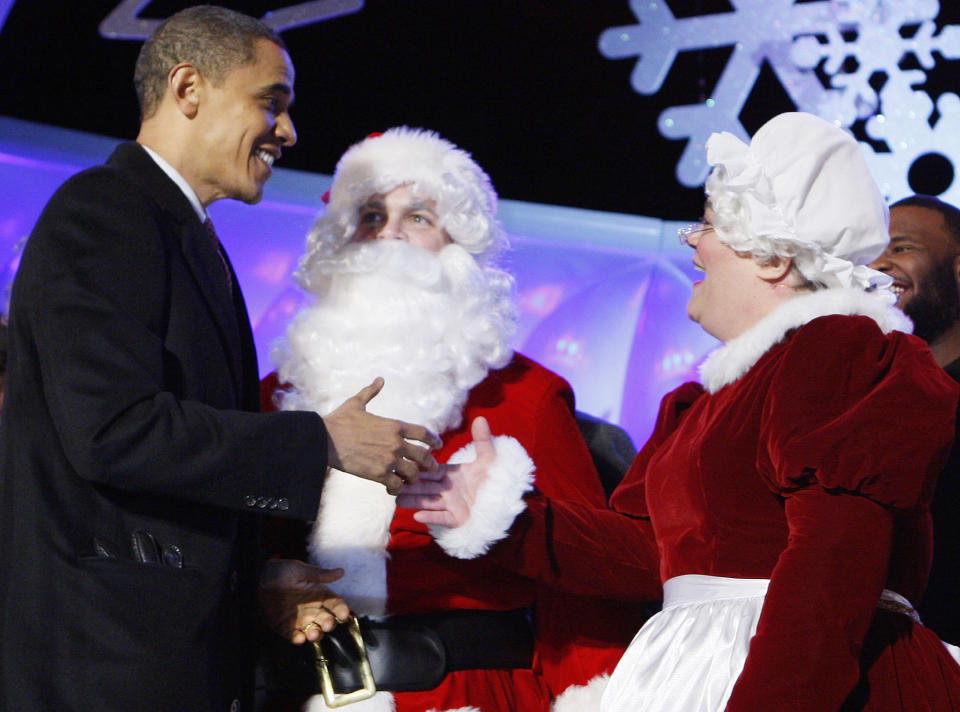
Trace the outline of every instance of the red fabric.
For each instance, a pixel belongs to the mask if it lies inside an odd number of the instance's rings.
[[[954,710],[960,695],[960,670],[931,631],[874,607],[884,586],[914,601],[922,590],[929,564],[929,500],[952,439],[958,389],[932,359],[922,341],[901,333],[882,334],[873,321],[863,317],[829,316],[813,320],[770,349],[742,378],[711,395],[690,383],[664,398],[654,434],[611,499],[610,510],[595,510],[536,497],[514,526],[515,537],[497,547],[496,558],[516,569],[576,592],[596,591],[640,601],[659,571],[662,580],[687,573],[772,580],[744,669],[726,709],[730,712],[765,710]],[[544,566],[535,552],[546,547],[555,559],[554,569]]]
[[[919,340],[899,333],[884,336],[871,320],[861,317],[826,317],[814,320],[768,351],[739,381],[695,402],[671,439],[652,459],[647,472],[647,499],[663,556],[660,569],[664,579],[687,573],[772,579],[744,670],[726,707],[731,712],[765,709],[814,710],[839,709],[860,681],[865,635],[878,614],[875,605],[885,585],[914,601],[922,589],[929,562],[890,557],[893,550],[927,550],[928,542],[903,540],[924,537],[929,528],[894,524],[914,521],[927,510],[935,479],[952,438],[956,393]],[[909,637],[873,635],[877,659],[865,668],[865,680],[885,682],[857,688],[865,698],[859,710],[922,710],[927,699],[960,694],[960,670],[928,630],[908,625]],[[897,680],[893,660],[911,660],[917,675]],[[878,693],[896,686],[895,696]]]
[[[527,510],[518,517],[511,531],[511,537],[493,548],[490,556],[505,566],[535,580],[576,595],[633,603],[628,609],[636,611],[639,604],[658,601],[662,598],[661,581],[659,573],[660,555],[644,496],[646,468],[650,460],[674,431],[687,409],[704,391],[699,384],[687,383],[666,396],[661,403],[654,433],[638,454],[622,481],[611,496],[609,509],[586,508],[580,503],[551,500],[538,492],[527,499]]]
[[[422,712],[434,708],[442,710],[471,705],[488,712],[548,710],[551,698],[572,684],[584,684],[594,676],[611,670],[643,620],[635,607],[617,603],[598,609],[596,601],[584,600],[535,582],[500,565],[493,556],[463,561],[446,555],[436,544],[426,527],[412,520],[413,511],[398,509],[392,522],[387,571],[390,613],[397,614],[457,609],[507,610],[531,606],[535,608],[536,650],[533,670],[482,670],[453,672],[433,691],[394,694],[398,712]],[[434,455],[442,462],[471,441],[468,428],[475,417],[486,416],[494,435],[511,435],[522,444],[536,465],[535,484],[538,491],[560,502],[575,502],[595,508],[605,506],[599,478],[573,416],[573,395],[566,381],[518,353],[506,368],[493,372],[471,392],[460,427],[443,434],[444,447]],[[278,384],[273,373],[263,383],[264,406],[269,406]]]
[[[759,418],[757,466],[769,489],[785,500],[784,518],[790,536],[771,573],[771,585],[746,665],[728,705],[728,710],[754,710],[776,702],[779,709],[816,710],[839,708],[851,693],[860,701],[851,708],[875,710],[956,709],[947,701],[960,698],[960,671],[931,631],[899,621],[907,636],[883,631],[889,616],[874,609],[881,589],[887,587],[915,602],[921,594],[929,568],[928,509],[935,481],[953,437],[956,389],[950,387],[920,340],[900,334],[883,336],[868,319],[834,317],[815,320],[783,345],[772,350],[727,397],[766,377],[770,379]],[[873,619],[879,627],[871,631],[872,661],[864,653],[864,640]],[[912,551],[927,553],[921,560],[892,554]],[[912,674],[897,676],[908,660]]]

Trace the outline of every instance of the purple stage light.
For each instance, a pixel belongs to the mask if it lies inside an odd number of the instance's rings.
[[[681,247],[675,237],[677,224],[651,218],[502,200],[500,217],[513,245],[501,262],[516,275],[519,315],[516,348],[564,376],[573,385],[579,409],[623,425],[639,446],[648,438],[661,396],[684,381],[696,378],[696,366],[717,343],[686,318],[685,307],[693,275],[689,250]],[[290,277],[304,249],[305,236],[321,205],[320,196],[329,188],[330,176],[278,169],[266,187],[263,201],[252,207],[232,201],[217,201],[209,210],[238,274],[250,313],[262,375],[271,370],[270,347],[297,310],[312,298],[294,287]],[[18,244],[26,237],[50,196],[69,175],[105,160],[119,141],[0,117],[0,181],[5,187],[0,202],[0,278],[8,282],[15,268]]]

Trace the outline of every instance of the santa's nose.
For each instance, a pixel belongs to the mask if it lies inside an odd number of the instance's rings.
[[[377,239],[394,240],[406,240],[406,237],[399,225],[389,220],[381,229],[377,235]]]

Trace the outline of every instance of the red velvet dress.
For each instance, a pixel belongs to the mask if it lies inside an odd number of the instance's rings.
[[[413,521],[412,510],[396,509],[390,528],[387,569],[388,612],[393,615],[463,609],[508,610],[533,606],[536,631],[535,659],[532,670],[471,670],[451,672],[438,687],[430,691],[394,693],[397,712],[421,712],[473,706],[484,712],[524,712],[549,709],[551,696],[613,668],[641,621],[634,608],[617,602],[591,620],[571,616],[571,611],[590,610],[580,598],[542,586],[501,566],[489,557],[460,560],[446,555],[434,541],[426,526]],[[471,391],[461,426],[442,435],[444,446],[435,456],[439,462],[446,462],[454,452],[471,442],[468,425],[478,416],[486,416],[494,435],[509,435],[516,438],[536,464],[535,483],[539,491],[557,500],[599,507],[605,506],[600,481],[572,413],[573,395],[566,381],[518,353],[507,367],[491,373]],[[268,392],[276,385],[275,378],[265,381]]]
[[[886,335],[867,317],[826,316],[810,321],[768,349],[742,376],[710,395],[697,384],[683,385],[663,400],[655,432],[611,499],[611,511],[596,511],[534,496],[512,530],[513,539],[494,548],[493,557],[519,571],[576,592],[596,591],[635,600],[647,599],[657,581],[686,574],[771,579],[756,633],[726,709],[731,711],[782,710],[960,710],[960,669],[933,633],[904,615],[875,608],[884,587],[915,601],[922,592],[931,556],[929,503],[936,476],[952,440],[957,390],[917,338],[894,332]],[[556,577],[541,563],[545,553],[567,568],[567,578]]]

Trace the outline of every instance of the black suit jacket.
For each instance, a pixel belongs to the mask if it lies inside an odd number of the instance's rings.
[[[258,414],[257,366],[248,320],[238,286],[231,295],[217,251],[184,195],[138,145],[122,144],[105,165],[82,172],[65,183],[47,205],[26,245],[11,299],[8,377],[0,458],[0,709],[14,711],[229,710],[235,699],[247,706],[252,682],[250,648],[258,556],[254,512],[308,519],[315,517],[326,464],[326,435],[321,419],[312,413]]]
[[[958,513],[960,509],[960,405],[958,405],[957,422],[957,435],[946,466],[939,476],[931,507],[934,536],[934,547],[931,570],[926,591],[917,608],[922,621],[944,640],[960,646],[960,517]],[[945,366],[945,371],[960,384],[960,358]]]

